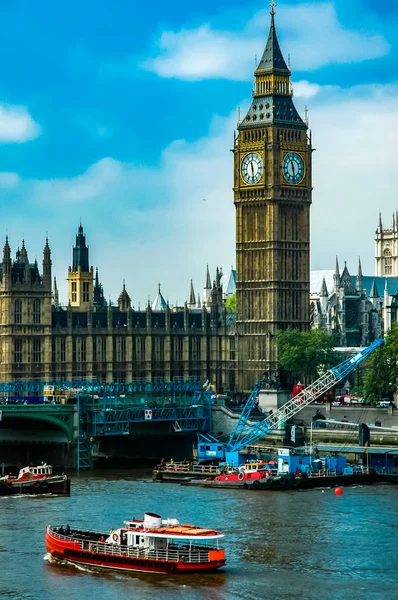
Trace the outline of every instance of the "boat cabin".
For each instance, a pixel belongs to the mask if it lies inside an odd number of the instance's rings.
[[[52,477],[52,466],[45,464],[38,466],[28,466],[20,469],[19,472],[18,477],[10,477],[17,481],[23,481],[46,478],[47,477]]]

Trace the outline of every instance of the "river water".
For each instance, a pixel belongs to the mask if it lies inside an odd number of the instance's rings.
[[[126,472],[96,472],[72,477],[72,493],[70,497],[0,497],[0,597],[25,600],[114,600],[118,599],[207,600],[259,600],[271,598],[275,600],[396,600],[398,596],[398,486],[377,486],[345,488],[343,496],[337,497],[331,489],[287,492],[252,492],[245,490],[208,489],[150,482],[150,473]],[[67,524],[81,528],[106,530],[120,526],[124,520],[133,517],[142,518],[145,511],[157,512],[164,518],[172,517],[185,522],[218,529],[225,533],[227,567],[213,574],[183,575],[130,574],[84,569],[64,564],[53,564],[46,559],[44,536],[46,524]]]

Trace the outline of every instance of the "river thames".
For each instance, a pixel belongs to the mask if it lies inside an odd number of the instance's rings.
[[[239,599],[308,600],[395,600],[398,596],[397,552],[398,548],[398,486],[377,486],[345,488],[342,496],[336,497],[332,489],[286,492],[250,492],[246,490],[218,490],[150,482],[150,473],[124,472],[101,472],[72,476],[72,492],[70,497],[0,497],[1,538],[0,545],[1,597],[25,600],[84,599],[101,600],[140,599],[229,600]],[[228,567],[212,574],[185,575],[127,574],[95,570],[79,569],[71,565],[50,563],[46,558],[44,538],[46,524],[69,524],[73,527],[106,530],[120,526],[124,520],[132,517],[143,518],[145,511],[157,512],[164,518],[173,517],[180,521],[218,529],[224,533]]]

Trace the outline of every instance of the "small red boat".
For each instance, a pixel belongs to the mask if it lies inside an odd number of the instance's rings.
[[[0,496],[20,494],[63,494],[68,495],[70,492],[70,481],[67,475],[54,475],[52,469],[51,465],[44,464],[37,466],[28,466],[20,469],[18,476],[7,475],[0,478]]]
[[[214,478],[213,482],[237,483],[241,482],[243,484],[244,482],[263,479],[276,473],[276,468],[277,466],[275,461],[271,460],[272,461],[256,461],[248,462],[238,468],[228,469],[218,476]]]
[[[226,565],[225,550],[219,546],[219,540],[224,536],[220,532],[191,525],[181,524],[175,519],[163,520],[158,514],[146,513],[143,520],[132,519],[124,522],[124,526],[108,533],[66,528],[57,526],[46,526],[46,551],[54,558],[77,564],[118,570],[159,573],[178,573],[211,571]]]

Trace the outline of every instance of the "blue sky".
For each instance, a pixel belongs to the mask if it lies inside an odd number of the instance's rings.
[[[24,235],[30,259],[40,258],[47,230],[62,300],[66,301],[66,276],[76,229],[81,217],[90,246],[92,264],[99,267],[106,296],[116,300],[124,278],[135,307],[156,295],[158,281],[171,303],[184,302],[192,277],[196,291],[201,291],[207,262],[213,272],[218,264],[228,271],[235,262],[231,148],[238,106],[244,111],[250,103],[254,56],[263,52],[269,25],[269,3],[231,0],[215,2],[134,3],[127,0],[70,2],[3,0],[0,4],[0,195],[3,235],[8,231],[13,252]],[[355,272],[359,254],[366,274],[373,274],[373,237],[380,209],[387,226],[398,204],[395,156],[398,137],[397,31],[398,8],[393,1],[347,0],[343,3],[281,1],[276,9],[277,29],[283,52],[291,55],[295,101],[300,112],[307,103],[315,147],[312,222],[312,268],[333,268],[335,253]]]

